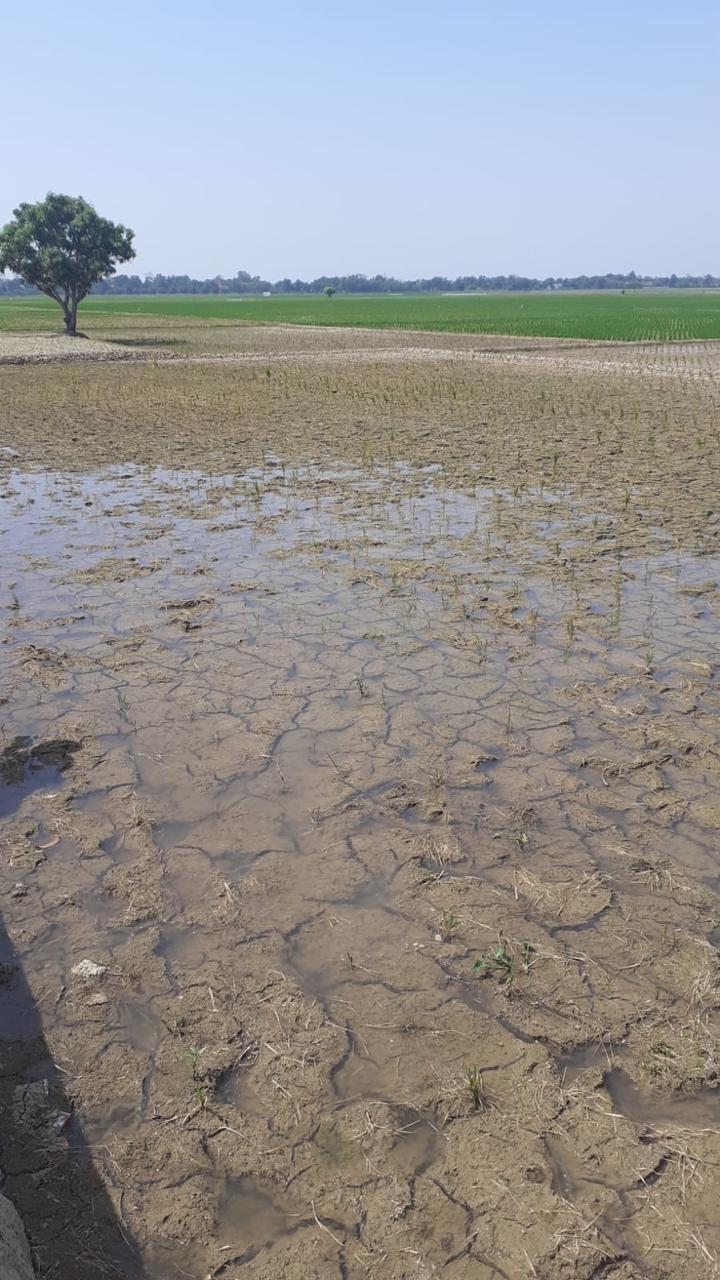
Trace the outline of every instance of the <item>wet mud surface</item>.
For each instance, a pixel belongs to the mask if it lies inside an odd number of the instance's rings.
[[[716,356],[694,354],[633,370],[377,363],[292,368],[24,367],[3,370],[0,810],[2,1167],[44,1275],[56,1277],[332,1278],[693,1280],[717,1274],[720,1175],[719,594]]]

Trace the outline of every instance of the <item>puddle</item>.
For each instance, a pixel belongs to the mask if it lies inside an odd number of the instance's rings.
[[[215,1086],[215,1096],[219,1102],[234,1108],[244,1114],[261,1117],[266,1115],[266,1110],[259,1095],[252,1089],[247,1080],[248,1072],[247,1066],[237,1068],[229,1068],[222,1072]]]
[[[605,1073],[603,1082],[615,1109],[633,1122],[658,1127],[670,1125],[699,1129],[707,1128],[716,1129],[720,1134],[720,1089],[702,1089],[690,1094],[662,1094],[640,1089],[619,1067]]]
[[[162,1024],[148,1009],[134,1002],[126,1000],[119,1000],[117,1007],[117,1012],[125,1041],[134,1048],[149,1053],[153,1053],[157,1047],[163,1031]]]
[[[0,817],[6,817],[16,809],[27,795],[35,791],[53,792],[63,785],[63,774],[71,765],[73,755],[81,748],[81,743],[65,739],[49,740],[34,743],[29,737],[17,736],[5,747],[0,755]]]
[[[585,1070],[592,1069],[598,1070],[603,1073],[609,1073],[614,1070],[616,1061],[622,1061],[624,1045],[601,1044],[594,1043],[579,1046],[570,1052],[559,1054],[555,1059],[557,1067],[564,1085],[571,1085],[579,1074]]]
[[[567,1202],[575,1202],[584,1189],[594,1186],[599,1187],[607,1186],[606,1180],[601,1177],[591,1175],[570,1148],[553,1137],[546,1137],[544,1144],[551,1173],[551,1186],[556,1195]]]
[[[291,1229],[289,1216],[276,1198],[264,1187],[255,1180],[248,1176],[226,1180],[217,1211],[217,1227],[218,1241],[223,1245],[230,1245],[233,1249],[251,1256],[268,1243],[284,1235]]]
[[[332,1083],[339,1099],[366,1098],[384,1098],[386,1081],[382,1067],[374,1060],[362,1054],[358,1042],[353,1039],[350,1051],[332,1075]]]
[[[182,969],[195,970],[201,967],[212,944],[205,934],[191,928],[178,928],[163,928],[161,938],[156,948],[157,954],[164,957],[175,967]]]
[[[421,1114],[409,1108],[397,1108],[394,1113],[392,1156],[397,1171],[407,1176],[418,1177],[431,1167],[436,1156],[441,1139],[439,1131],[435,1122],[436,1118]]]

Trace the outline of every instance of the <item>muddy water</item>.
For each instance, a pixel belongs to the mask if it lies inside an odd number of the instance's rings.
[[[148,1276],[477,1276],[706,1275],[718,1242],[706,1209],[720,1148],[715,1099],[718,1016],[718,773],[717,558],[691,556],[658,537],[655,553],[638,557],[602,509],[588,509],[572,490],[448,488],[438,467],[287,466],[274,459],[240,475],[120,467],[89,475],[9,472],[4,485],[1,538],[3,570],[2,881],[5,919],[85,1140]],[[35,1224],[39,1252],[53,1247]],[[102,972],[72,973],[84,959]]]

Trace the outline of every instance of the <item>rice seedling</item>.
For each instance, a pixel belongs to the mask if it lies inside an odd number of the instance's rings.
[[[132,297],[95,295],[83,302],[83,325],[90,331],[99,323],[112,325],[116,317],[211,321],[215,319],[250,324],[283,324],[426,330],[444,332],[587,338],[605,341],[669,340],[720,337],[720,300],[714,293],[673,289],[632,293],[559,293],[417,294],[409,295],[357,294],[335,297],[331,308],[321,295],[277,295],[267,298],[197,295],[136,296]],[[43,299],[14,299],[0,301],[0,330],[47,329],[57,325],[54,307]],[[282,381],[276,369],[265,363],[256,374],[268,388]],[[447,390],[449,400],[459,397],[459,389],[451,381]],[[556,406],[551,403],[548,410],[553,416]]]
[[[460,924],[460,919],[451,912],[444,912],[442,916],[440,931],[440,937],[443,942],[448,943],[452,941],[457,931]]]
[[[186,1051],[186,1055],[191,1067],[191,1071],[193,1080],[197,1080],[199,1076],[199,1072],[201,1057],[203,1050],[194,1045]]]
[[[474,962],[472,971],[481,977],[495,977],[501,985],[510,993],[515,987],[519,974],[529,974],[533,963],[534,948],[530,942],[525,939],[520,945],[519,951],[514,950],[502,932],[498,935],[498,943],[493,949]]]
[[[465,1082],[476,1111],[482,1111],[487,1109],[488,1103],[487,1096],[484,1090],[482,1074],[477,1066],[466,1069],[465,1078]]]

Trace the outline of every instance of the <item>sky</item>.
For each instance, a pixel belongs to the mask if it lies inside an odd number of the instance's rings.
[[[0,226],[19,202],[41,199],[48,189],[86,197],[104,215],[134,228],[137,257],[125,270],[212,276],[246,270],[272,280],[354,272],[415,276],[514,273],[541,277],[610,271],[720,273],[720,169],[717,151],[720,121],[720,5],[714,0],[342,0],[123,0],[123,4],[37,2],[4,6],[0,50]]]

